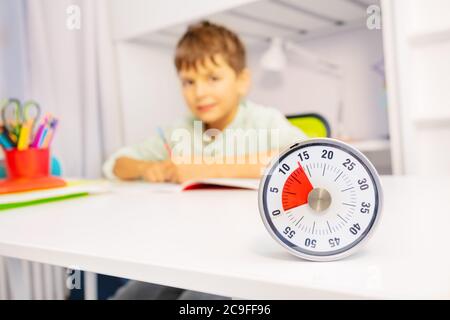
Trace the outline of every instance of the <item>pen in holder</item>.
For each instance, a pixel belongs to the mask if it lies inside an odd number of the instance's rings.
[[[31,100],[23,103],[17,99],[11,98],[6,100],[1,108],[1,114],[2,124],[0,127],[0,146],[4,149],[5,159],[6,179],[0,180],[0,194],[52,188],[66,186],[66,181],[50,175],[50,154],[49,147],[53,139],[58,122],[58,120],[49,113],[40,121],[41,108],[37,102]]]

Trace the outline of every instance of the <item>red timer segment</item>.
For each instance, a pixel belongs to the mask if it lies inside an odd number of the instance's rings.
[[[291,209],[308,203],[308,195],[313,188],[313,187],[307,176],[300,163],[298,163],[299,167],[289,176],[285,183],[283,187],[282,196],[282,203],[284,211],[286,211]]]

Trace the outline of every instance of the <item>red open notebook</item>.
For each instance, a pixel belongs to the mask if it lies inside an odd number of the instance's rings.
[[[258,190],[260,179],[244,179],[222,178],[211,178],[209,179],[204,179],[190,180],[180,185],[170,185],[170,187],[166,185],[161,188],[161,191],[185,191],[201,189],[237,189]]]

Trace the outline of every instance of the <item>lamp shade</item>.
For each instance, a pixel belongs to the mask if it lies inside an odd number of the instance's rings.
[[[271,43],[269,48],[263,55],[260,62],[263,69],[270,71],[274,71],[277,72],[281,71],[285,68],[287,59],[284,51],[282,39],[278,38],[272,38]]]

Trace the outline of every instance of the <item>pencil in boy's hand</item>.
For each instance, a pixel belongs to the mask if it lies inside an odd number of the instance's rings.
[[[172,155],[172,151],[168,142],[164,134],[163,130],[159,127],[157,127],[157,131],[162,140],[164,144],[164,146],[170,158]]]

